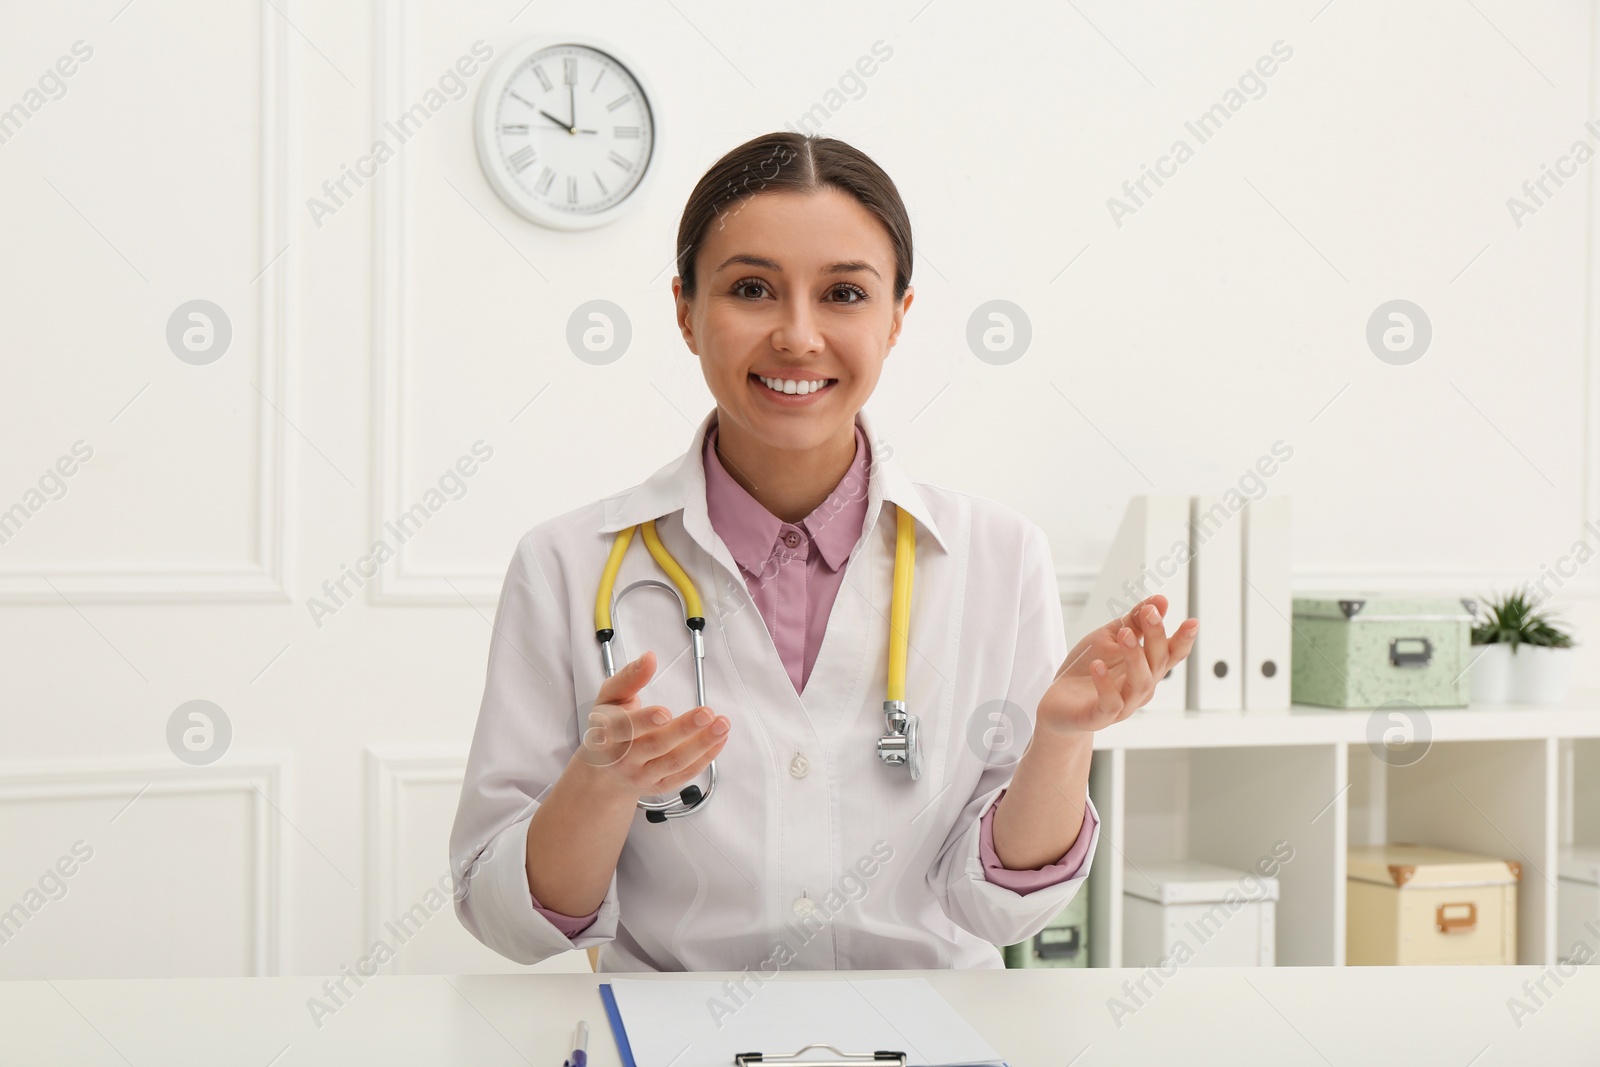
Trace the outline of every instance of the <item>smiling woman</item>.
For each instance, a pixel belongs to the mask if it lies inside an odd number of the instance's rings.
[[[908,214],[892,179],[857,150],[835,139],[776,134],[749,142],[720,159],[696,185],[683,214],[677,240],[679,275],[673,284],[679,328],[691,352],[697,354],[719,410],[716,451],[736,481],[782,520],[800,521],[826,498],[850,466],[855,450],[853,420],[874,389],[911,303],[912,237]],[[725,192],[735,187],[745,195],[729,204]]]
[[[1058,913],[1086,879],[1100,825],[1086,793],[1093,732],[1132,713],[1194,643],[1192,619],[1167,639],[1164,597],[1154,595],[1069,648],[1045,532],[1005,504],[911,480],[864,412],[913,300],[911,222],[894,182],[864,153],[838,140],[778,132],[753,139],[718,159],[692,190],[679,226],[673,296],[677,324],[716,401],[683,455],[634,488],[539,524],[522,539],[506,579],[491,646],[487,681],[451,841],[452,861],[463,869],[488,848],[456,907],[465,926],[488,945],[522,963],[597,945],[599,970],[739,970],[769,962],[797,968],[1000,967],[997,947],[1029,938]],[[632,610],[616,623],[621,591],[652,584],[677,593],[682,612]],[[841,868],[869,851],[885,859],[869,894],[840,895]],[[637,529],[649,552],[626,552]],[[633,658],[611,654],[626,635]]]

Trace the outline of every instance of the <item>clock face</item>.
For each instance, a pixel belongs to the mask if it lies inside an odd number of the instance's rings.
[[[503,56],[481,88],[477,131],[480,160],[495,191],[516,211],[537,222],[567,230],[601,225],[623,211],[648,174],[655,140],[655,125],[648,95],[639,78],[609,51],[588,43],[527,44]]]

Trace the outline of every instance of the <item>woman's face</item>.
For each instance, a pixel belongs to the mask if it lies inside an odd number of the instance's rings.
[[[718,404],[720,418],[771,448],[805,451],[854,435],[854,418],[872,392],[913,297],[909,287],[900,302],[893,298],[895,263],[891,241],[882,223],[848,193],[829,187],[814,193],[788,191],[760,193],[732,206],[710,230],[696,258],[697,293],[692,301],[684,297],[680,277],[673,280],[679,325],[688,347],[700,357],[704,376]],[[810,395],[778,393],[762,378],[827,383]]]

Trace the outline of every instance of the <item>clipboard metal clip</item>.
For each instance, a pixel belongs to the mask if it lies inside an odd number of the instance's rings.
[[[792,1064],[796,1067],[860,1067],[864,1064],[892,1064],[905,1067],[907,1060],[906,1053],[895,1051],[880,1051],[861,1053],[847,1053],[825,1043],[814,1043],[804,1047],[797,1052],[788,1054],[779,1054],[755,1052],[737,1053],[733,1058],[735,1067],[755,1064],[776,1063]],[[805,1053],[817,1048],[826,1049],[835,1055],[837,1059],[800,1059]]]

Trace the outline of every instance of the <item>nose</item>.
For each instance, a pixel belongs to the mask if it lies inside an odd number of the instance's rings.
[[[814,310],[807,300],[792,301],[782,310],[780,323],[774,331],[772,341],[775,350],[798,354],[812,354],[822,351],[823,345]]]

